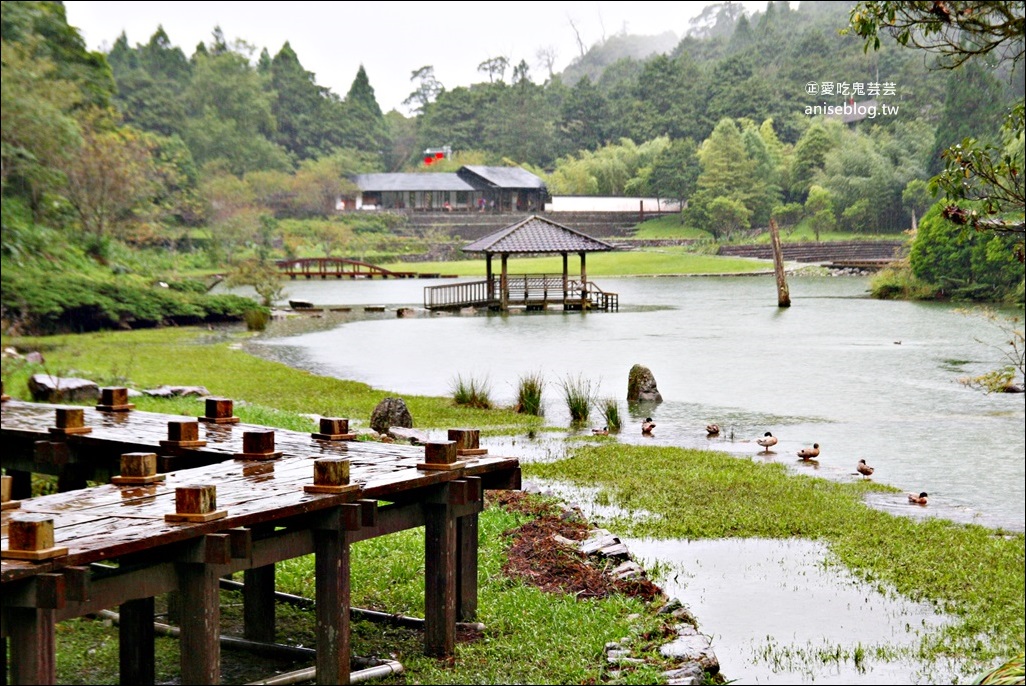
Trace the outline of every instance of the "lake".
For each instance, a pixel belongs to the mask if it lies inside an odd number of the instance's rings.
[[[546,378],[546,422],[567,427],[570,419],[561,397],[560,381],[579,378],[590,382],[598,397],[618,397],[629,422],[618,440],[717,449],[753,459],[773,460],[832,479],[852,479],[859,458],[876,468],[872,479],[906,490],[931,494],[928,508],[909,507],[902,497],[878,498],[874,505],[914,516],[940,516],[1023,531],[1026,487],[1026,406],[1023,395],[989,394],[963,386],[958,379],[998,366],[1005,338],[996,326],[951,304],[880,301],[868,297],[866,277],[789,276],[792,307],[778,309],[773,276],[711,277],[595,278],[602,289],[620,293],[620,312],[562,312],[460,315],[395,316],[397,307],[421,308],[423,287],[454,280],[348,281],[297,281],[287,284],[288,297],[320,305],[387,306],[386,313],[334,325],[331,318],[276,324],[250,348],[299,368],[362,382],[398,394],[449,396],[456,375],[488,382],[493,402],[511,404],[520,375],[538,372]],[[626,408],[627,373],[636,362],[652,370],[664,402],[652,407]],[[520,439],[513,454],[527,460],[550,451],[544,442]],[[822,447],[818,465],[798,463],[795,451],[817,442]],[[768,455],[752,441],[769,430],[780,440]],[[658,425],[653,437],[642,437],[635,426],[649,414]],[[720,438],[708,439],[704,427],[712,421],[721,425]],[[602,426],[600,410],[594,409],[592,425]]]

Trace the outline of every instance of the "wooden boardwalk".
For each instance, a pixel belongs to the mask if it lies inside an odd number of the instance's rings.
[[[393,271],[362,261],[343,258],[329,257],[314,257],[288,260],[281,260],[276,263],[280,270],[294,280],[301,276],[307,279],[316,278],[326,279],[330,277],[339,279],[346,278],[352,279],[387,278],[415,278],[417,274],[411,271]]]
[[[311,553],[316,556],[317,683],[349,683],[349,546],[355,542],[421,526],[425,531],[425,652],[436,656],[453,654],[456,620],[473,620],[477,604],[477,515],[483,507],[483,490],[519,488],[520,470],[516,458],[491,456],[477,446],[466,448],[472,430],[453,430],[458,439],[413,446],[349,440],[349,434],[309,434],[151,413],[59,407],[11,400],[2,404],[3,467],[18,483],[2,513],[2,636],[10,654],[4,683],[54,683],[56,622],[114,607],[120,608],[121,683],[154,683],[153,613],[155,596],[177,591],[181,599],[181,683],[220,683],[219,578],[243,570],[246,637],[272,643],[274,635],[274,563]],[[29,472],[59,473],[66,487],[84,479],[104,481],[116,477],[125,454],[163,456],[156,464],[165,472],[143,478],[150,483],[105,484],[34,498],[25,498],[23,475]],[[313,492],[315,465],[348,464],[348,478],[332,492]],[[216,489],[216,501],[189,522],[171,521],[196,490]],[[37,549],[25,551],[25,527],[32,528]],[[61,410],[82,416],[81,428],[69,425]]]

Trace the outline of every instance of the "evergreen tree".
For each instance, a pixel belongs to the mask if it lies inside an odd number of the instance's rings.
[[[389,146],[388,129],[363,65],[361,65],[343,102],[342,116],[343,132],[342,140],[345,147],[381,155]]]

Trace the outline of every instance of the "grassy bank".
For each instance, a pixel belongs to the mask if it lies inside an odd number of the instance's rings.
[[[587,273],[589,277],[618,276],[693,275],[762,272],[773,267],[765,261],[697,254],[684,247],[667,247],[655,249],[591,254],[587,259]],[[404,263],[398,262],[380,265],[391,270],[449,274],[457,276],[486,276],[486,261],[482,259],[421,263]],[[510,259],[509,264],[510,273],[562,273],[562,258],[558,256]],[[579,272],[579,260],[573,256],[569,261],[571,274]],[[493,272],[499,269],[499,261],[493,260]]]
[[[956,622],[926,639],[921,649],[926,657],[967,659],[983,668],[1024,651],[1024,535],[1005,535],[979,526],[957,524],[941,519],[915,520],[870,509],[861,499],[868,490],[895,490],[870,482],[840,483],[789,474],[781,464],[759,464],[715,452],[668,448],[637,447],[609,444],[578,448],[567,458],[550,463],[525,465],[525,475],[558,480],[599,488],[599,501],[633,512],[647,512],[649,516],[637,518],[626,516],[607,524],[610,528],[627,535],[671,539],[746,537],[777,538],[799,537],[825,542],[840,562],[871,583],[916,601],[928,601],[956,618]]]

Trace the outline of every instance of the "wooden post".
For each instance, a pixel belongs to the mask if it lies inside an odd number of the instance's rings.
[[[56,408],[56,426],[49,428],[50,433],[60,436],[67,436],[77,434],[91,433],[92,429],[84,425],[84,409],[80,407],[64,407],[62,408]]]
[[[425,654],[432,656],[447,657],[453,654],[455,645],[457,556],[456,533],[456,519],[448,502],[450,484],[443,484],[439,490],[439,498],[434,502],[424,503],[425,528]]]
[[[587,283],[586,260],[586,253],[582,251],[579,253],[580,259],[580,270],[581,292],[581,308],[583,312],[586,309],[587,297]]]
[[[788,286],[786,280],[783,261],[783,257],[778,228],[775,220],[770,219],[770,229],[774,259],[775,272],[777,285],[778,299],[778,307],[785,308],[791,305]]]
[[[501,257],[500,295],[501,310],[504,312],[508,311],[508,302],[509,298],[508,287],[508,253],[503,253]]]
[[[56,684],[55,641],[56,618],[54,609],[22,608],[5,608],[6,619],[4,629],[9,632],[10,642],[10,684]]]
[[[234,454],[236,459],[253,460],[271,460],[281,457],[282,451],[275,451],[275,433],[272,429],[247,431],[243,435],[243,452]]]
[[[353,440],[356,435],[349,432],[349,420],[346,418],[333,418],[323,417],[319,419],[319,432],[311,434],[313,438],[324,440],[338,441],[343,440]]]
[[[208,423],[221,424],[232,424],[239,423],[240,418],[233,416],[233,400],[224,398],[207,398],[205,401],[205,416],[198,417],[198,420]]]
[[[157,457],[156,453],[135,452],[122,454],[120,460],[120,475],[111,477],[111,482],[117,485],[141,485],[150,484],[164,480],[167,475],[157,474]]]
[[[467,464],[463,461],[458,461],[457,445],[455,441],[438,441],[424,444],[425,450],[425,462],[416,464],[418,469],[446,471],[460,469]]]
[[[217,510],[216,499],[216,486],[204,484],[181,486],[176,488],[175,502],[176,512],[163,515],[165,520],[172,523],[185,522],[193,523],[213,521],[227,516],[227,510]]]
[[[67,554],[69,548],[55,545],[54,524],[54,515],[34,513],[14,513],[7,522],[8,536],[8,549],[2,551],[2,557],[8,559],[17,559],[37,561],[59,557]]]
[[[96,409],[101,411],[116,412],[123,412],[133,410],[135,405],[128,402],[128,389],[123,387],[107,387],[101,389],[101,397],[100,402],[96,405]]]
[[[155,684],[155,644],[154,613],[155,605],[153,596],[124,602],[119,605],[119,643],[120,683],[129,684]]]
[[[243,581],[244,626],[243,633],[245,639],[260,642],[271,643],[275,642],[276,613],[275,592],[275,564],[270,564],[245,570]]]
[[[213,565],[198,563],[179,563],[178,568],[178,586],[180,593],[181,620],[180,625],[180,662],[181,684],[220,684],[220,618],[219,575]]]
[[[569,292],[568,258],[568,253],[562,251],[561,255],[562,259],[562,282],[563,296],[564,310],[566,308]]]

